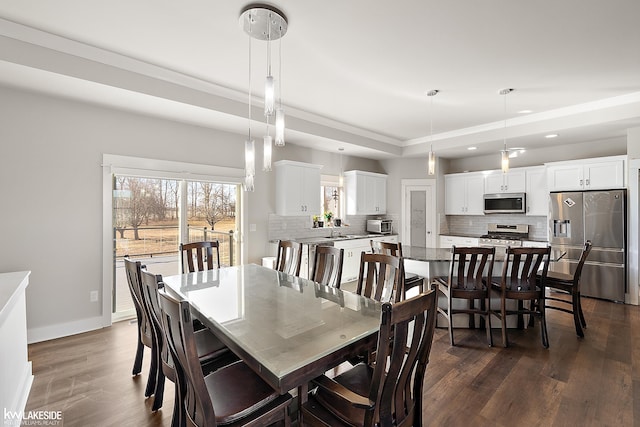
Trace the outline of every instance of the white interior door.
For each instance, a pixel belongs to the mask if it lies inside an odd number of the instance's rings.
[[[402,243],[406,246],[431,247],[436,247],[435,234],[435,217],[436,213],[435,198],[435,186],[432,180],[403,180],[402,184],[403,190],[402,215],[403,221]]]

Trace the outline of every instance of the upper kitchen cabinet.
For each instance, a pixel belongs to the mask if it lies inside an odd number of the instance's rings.
[[[445,214],[450,215],[484,215],[484,205],[483,198],[485,191],[484,185],[485,183],[483,173],[461,173],[459,174],[451,174],[445,175]]]
[[[525,170],[521,169],[511,169],[508,173],[504,173],[500,170],[493,171],[485,176],[485,192],[490,194],[501,193],[524,193],[526,189],[526,183]]]
[[[544,166],[527,168],[526,169],[526,215],[535,216],[547,216],[548,212],[548,198],[549,193],[547,187],[546,170]]]
[[[626,156],[609,157],[561,162],[547,163],[547,175],[548,191],[592,190],[625,188],[625,184],[624,173]]]
[[[346,198],[346,210],[348,215],[359,215],[386,214],[386,185],[387,175],[369,172],[355,170],[344,172],[344,186]]]
[[[311,164],[284,160],[282,161],[274,162],[276,179],[276,214],[284,216],[291,216],[314,215],[321,213],[321,189],[320,170],[323,166]]]

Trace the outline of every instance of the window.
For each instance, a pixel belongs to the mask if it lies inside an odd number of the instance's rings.
[[[321,213],[331,212],[333,218],[342,218],[344,213],[343,206],[343,189],[339,183],[339,177],[335,176],[323,176],[321,178],[321,204],[323,212]]]

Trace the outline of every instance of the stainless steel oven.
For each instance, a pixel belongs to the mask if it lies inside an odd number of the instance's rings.
[[[522,247],[522,240],[528,238],[529,226],[525,224],[514,225],[488,224],[488,233],[480,237],[479,242],[479,246],[496,248],[496,257],[505,257],[507,247]]]

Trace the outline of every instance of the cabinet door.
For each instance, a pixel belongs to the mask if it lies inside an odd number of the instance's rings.
[[[467,177],[466,191],[467,205],[465,212],[465,214],[472,215],[484,215],[484,177],[481,175],[473,175]]]
[[[306,215],[312,215],[321,213],[320,178],[320,168],[315,165],[288,162],[286,163],[276,164],[276,213],[283,216]]]
[[[359,274],[361,254],[363,252],[370,252],[370,244],[369,239],[357,239],[353,240],[336,242],[333,245],[337,248],[342,248],[344,251],[343,266],[341,283],[351,282],[352,281],[357,280]]]
[[[549,193],[547,190],[546,172],[544,167],[526,170],[526,215],[537,216],[548,216],[548,211]]]
[[[492,194],[499,193],[504,191],[505,184],[504,173],[496,171],[485,176],[485,187],[486,193]]]
[[[462,175],[445,175],[445,214],[450,215],[460,215],[465,213],[466,203],[466,178]]]
[[[503,191],[509,193],[521,193],[526,191],[526,174],[524,170],[512,169],[506,174],[504,174],[505,182]]]
[[[583,174],[583,168],[582,164],[572,164],[570,165],[549,165],[547,168],[547,186],[549,191],[557,191],[582,190],[584,181]]]
[[[381,177],[371,176],[372,180],[370,181],[374,187],[374,209],[376,214],[386,214],[386,177]]]
[[[624,160],[616,160],[614,161],[587,163],[584,167],[585,189],[595,190],[596,189],[611,189],[624,188]]]

